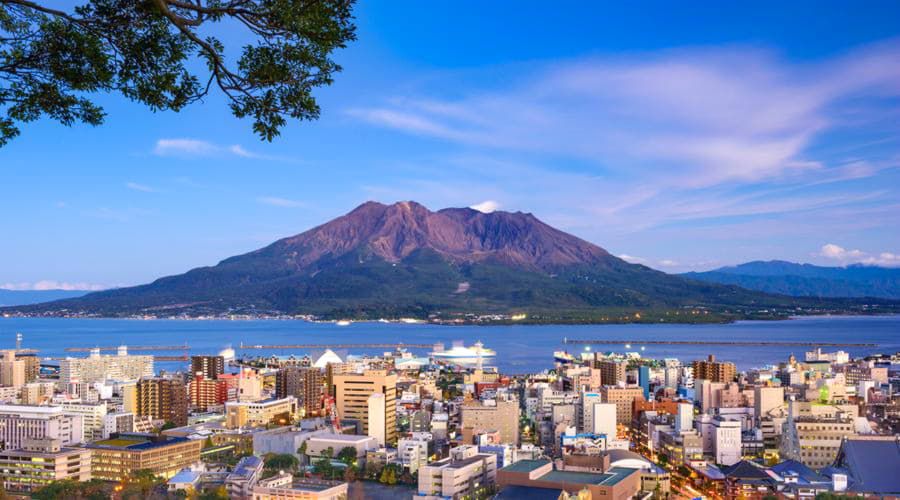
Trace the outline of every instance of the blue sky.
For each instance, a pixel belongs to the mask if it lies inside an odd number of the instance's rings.
[[[359,40],[337,56],[345,68],[333,86],[316,93],[324,111],[319,122],[292,122],[272,144],[255,139],[247,122],[233,118],[218,96],[178,113],[154,113],[114,95],[99,97],[109,116],[99,128],[39,122],[23,127],[23,135],[0,151],[0,210],[5,214],[0,249],[0,287],[30,288],[119,286],[141,283],[248,251],[339,216],[363,201],[417,200],[434,209],[457,205],[530,212],[547,222],[623,256],[669,272],[706,269],[758,259],[782,259],[832,265],[862,262],[900,266],[900,2],[756,2],[746,6],[717,3],[614,5],[584,2],[563,6],[534,2],[484,2],[463,8],[455,2],[366,2],[357,8]]]

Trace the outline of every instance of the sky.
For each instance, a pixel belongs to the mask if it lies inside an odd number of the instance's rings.
[[[25,125],[21,136],[0,150],[0,288],[101,288],[139,284],[250,251],[342,215],[364,201],[416,200],[432,209],[462,206],[533,213],[545,222],[606,248],[612,254],[668,272],[703,270],[755,260],[778,259],[827,265],[874,264],[900,267],[900,2],[769,2],[610,3],[480,2],[394,2],[363,2],[356,8],[359,40],[335,56],[344,67],[333,85],[315,92],[323,113],[317,122],[291,122],[272,144],[257,140],[248,122],[234,118],[219,95],[177,113],[154,113],[117,95],[97,96],[108,113],[105,125],[65,127],[47,120]],[[224,33],[225,42],[240,42],[240,34]]]

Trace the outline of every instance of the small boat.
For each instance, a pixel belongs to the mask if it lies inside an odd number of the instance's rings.
[[[351,321],[347,320],[340,320],[335,323],[338,326],[349,326],[351,323]]]

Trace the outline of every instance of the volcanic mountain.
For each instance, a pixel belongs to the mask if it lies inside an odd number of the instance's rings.
[[[295,236],[284,238],[256,251],[223,260],[215,266],[197,268],[183,274],[161,278],[149,284],[92,293],[82,297],[5,310],[24,314],[81,314],[115,316],[140,314],[169,315],[182,314],[193,315],[267,311],[291,314],[313,314],[327,317],[376,318],[438,314],[528,312],[550,318],[587,318],[604,311],[677,310],[690,306],[723,309],[795,306],[798,300],[670,275],[617,258],[600,247],[549,226],[529,213],[481,212],[467,208],[449,208],[433,212],[418,203],[407,201],[388,205],[368,201],[347,214]]]

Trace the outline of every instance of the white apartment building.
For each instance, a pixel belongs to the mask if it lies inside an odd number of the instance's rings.
[[[466,445],[451,449],[449,458],[419,468],[418,489],[419,496],[445,498],[457,500],[471,495],[475,496],[477,491],[495,484],[496,478],[496,454],[479,454],[476,446]]]
[[[739,462],[742,458],[741,422],[736,420],[726,420],[719,418],[713,418],[712,423],[714,433],[713,450],[716,463],[722,465],[729,466]]]
[[[72,383],[84,382],[88,383],[101,382],[107,380],[135,380],[145,377],[152,377],[154,373],[153,355],[129,355],[126,346],[120,346],[116,355],[101,355],[99,349],[94,349],[87,358],[66,358],[60,362],[60,384],[64,387]]]
[[[0,405],[0,443],[4,449],[19,449],[23,444],[25,439],[39,439],[48,438],[60,440],[62,445],[74,445],[84,441],[82,421],[82,416],[65,414],[63,408],[59,407],[15,405]]]
[[[429,443],[433,438],[431,433],[420,432],[418,433],[413,433],[413,437],[400,439],[397,446],[398,460],[403,466],[408,468],[411,474],[415,472],[428,463],[428,447]]]
[[[87,442],[98,440],[103,438],[104,425],[105,423],[104,419],[108,412],[107,402],[97,403],[64,402],[60,406],[66,414],[79,415],[82,417],[82,421],[84,436],[84,440]]]

